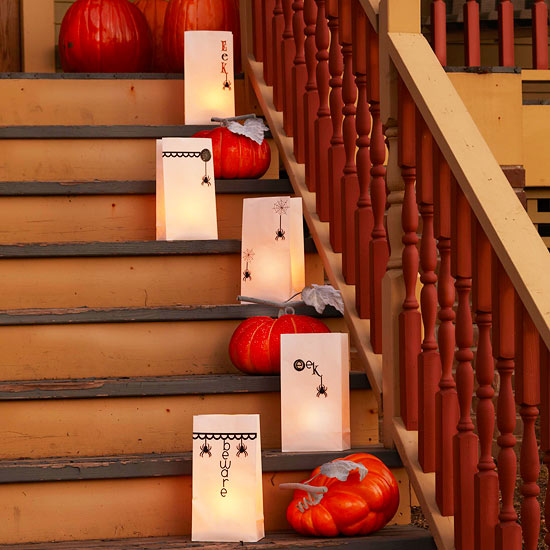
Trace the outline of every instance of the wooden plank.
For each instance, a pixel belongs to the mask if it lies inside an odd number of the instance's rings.
[[[104,379],[91,378],[85,379],[13,381],[0,381],[0,401],[40,400],[45,399],[67,399],[121,397],[142,397],[188,395],[257,393],[271,393],[280,391],[280,376],[249,376],[228,374],[226,375],[204,375],[153,377],[108,378]],[[370,389],[368,379],[363,372],[350,372],[350,390]]]
[[[184,80],[183,73],[65,73],[61,72],[57,73],[23,72],[9,72],[5,73],[0,73],[0,80],[12,79],[41,80],[134,80]],[[244,73],[237,73],[234,80],[244,80]]]
[[[0,72],[21,71],[21,45],[20,4],[20,0],[4,0],[0,5]]]

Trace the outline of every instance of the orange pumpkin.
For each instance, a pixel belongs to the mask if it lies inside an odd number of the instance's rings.
[[[339,461],[349,461],[358,465],[358,469],[350,469],[346,480],[342,481],[336,477],[328,477],[320,473],[324,466],[313,470],[311,479],[304,484],[310,487],[326,487],[326,492],[298,490],[294,491],[294,497],[287,510],[287,518],[291,526],[300,534],[319,537],[326,537],[366,535],[381,529],[391,520],[397,511],[399,503],[399,492],[398,485],[392,473],[378,458],[366,453],[358,453],[333,461],[326,466],[330,466]],[[368,472],[361,481],[360,465],[364,466]]]
[[[163,48],[163,36],[165,15],[168,5],[168,0],[136,0],[135,5],[143,13],[151,31],[153,39],[153,64],[152,71],[164,72],[166,69]]]

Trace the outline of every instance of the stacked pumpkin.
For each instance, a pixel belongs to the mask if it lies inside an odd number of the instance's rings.
[[[135,0],[133,4],[128,0],[77,0],[68,10],[62,22],[59,41],[59,50],[62,67],[65,72],[147,72],[152,70],[158,72],[182,72],[184,61],[184,32],[188,30],[226,30],[234,33],[235,70],[240,73],[240,32],[238,0]]]

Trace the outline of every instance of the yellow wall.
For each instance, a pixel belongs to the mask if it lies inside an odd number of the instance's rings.
[[[76,0],[55,0],[55,35],[56,43],[58,42],[59,34],[62,20],[65,14],[69,8]]]

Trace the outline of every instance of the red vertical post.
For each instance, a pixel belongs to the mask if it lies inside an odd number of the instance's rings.
[[[452,211],[452,231],[451,266],[458,298],[455,329],[457,349],[455,356],[457,362],[456,375],[456,382],[460,412],[460,416],[457,428],[458,432],[454,437],[453,445],[454,465],[454,489],[455,545],[457,550],[471,550],[474,546],[474,477],[477,470],[478,454],[478,439],[474,432],[474,426],[471,416],[471,410],[474,382],[474,375],[472,367],[473,351],[473,331],[470,301],[470,294],[472,286],[471,210],[466,198],[453,176],[452,178],[452,194],[454,207]]]
[[[435,333],[437,310],[437,276],[435,272],[437,265],[437,250],[434,235],[433,155],[433,142],[431,134],[421,115],[417,109],[416,114],[416,158],[417,174],[416,197],[422,219],[422,232],[420,252],[421,280],[423,287],[421,293],[421,311],[424,329],[424,336],[418,361],[419,410],[418,421],[418,454],[419,462],[424,472],[436,472],[436,451],[435,447],[436,431],[436,395],[441,375],[441,365]]]
[[[293,20],[292,0],[283,0],[283,10],[284,20],[283,41],[281,47],[283,73],[283,128],[288,137],[293,137],[293,103],[292,80],[292,70],[295,54],[295,45],[293,37],[292,18]]]
[[[416,430],[418,426],[418,357],[421,350],[421,316],[416,295],[416,288],[419,265],[419,255],[417,247],[418,211],[415,195],[416,165],[415,128],[415,105],[404,83],[399,79],[398,135],[399,163],[405,187],[402,211],[403,242],[404,246],[402,257],[405,298],[399,318],[400,360],[400,408],[402,419],[407,430]],[[371,294],[374,290],[374,285],[371,285]]]
[[[341,200],[342,196],[341,183],[345,158],[345,154],[342,130],[343,109],[342,86],[343,61],[341,48],[339,42],[339,23],[338,0],[326,0],[326,12],[330,34],[329,66],[330,78],[330,108],[332,127],[332,133],[328,155],[329,210],[330,232],[330,241],[334,252],[342,252],[342,209]]]
[[[540,402],[540,348],[538,331],[516,293],[515,313],[516,317],[515,329],[516,343],[516,370],[515,374],[516,402],[520,408],[520,413],[523,423],[523,434],[520,457],[520,471],[522,480],[521,491],[522,496],[521,511],[521,524],[525,550],[537,550],[540,528],[540,506],[538,502],[540,491],[537,482],[540,470],[539,463],[539,456],[535,424],[539,411],[538,406]]]
[[[442,516],[454,515],[454,489],[453,438],[457,431],[459,413],[456,386],[452,373],[455,348],[454,306],[456,293],[453,279],[451,275],[451,174],[449,166],[434,142],[434,222],[440,256],[440,261],[438,282],[439,320],[438,341],[442,370],[436,402],[436,500]]]
[[[431,33],[432,47],[438,59],[444,67],[447,63],[447,48],[446,17],[446,5],[444,0],[433,0],[431,6]]]
[[[262,15],[263,5],[263,0],[253,0],[252,5],[253,33],[253,41],[252,45],[253,49],[253,54],[256,61],[261,62],[263,61],[263,38],[262,29],[263,19]]]
[[[315,0],[305,0],[304,5],[305,37],[305,55],[308,78],[306,83],[304,99],[305,152],[306,156],[305,161],[305,180],[309,191],[315,191],[316,183],[315,160],[315,142],[314,125],[319,107],[319,98],[317,90],[316,73],[317,60],[316,59],[315,31],[316,27],[317,7]]]
[[[386,149],[380,113],[379,82],[370,77],[367,90],[372,118],[372,131],[370,148],[371,164],[371,178],[370,191],[374,220],[374,224],[370,246],[370,277],[371,283],[370,306],[370,335],[372,348],[375,353],[382,353],[382,280],[385,274],[389,255],[389,251],[384,220],[387,193],[385,180],[386,170],[384,164],[386,157]],[[378,46],[378,36],[369,22],[368,28],[369,46],[371,53],[368,58],[372,65],[376,67],[375,74],[378,74],[378,47],[372,55],[372,44],[374,40]]]
[[[515,344],[514,312],[515,306],[515,291],[507,275],[495,254],[493,253],[492,269],[493,289],[492,295],[493,317],[493,354],[496,359],[496,367],[499,374],[500,384],[497,405],[497,424],[499,432],[497,443],[500,449],[497,457],[499,485],[501,493],[501,505],[499,515],[499,522],[496,528],[495,543],[496,550],[520,550],[522,546],[520,526],[517,522],[518,517],[514,508],[514,495],[517,467],[517,461],[514,449],[516,442],[514,434],[516,423],[516,411],[512,381],[514,370]]]
[[[540,408],[541,418],[540,422],[541,438],[541,450],[543,454],[543,461],[550,474],[550,358],[548,350],[542,338],[540,341],[540,368],[541,404]],[[550,546],[550,491],[547,490],[545,502],[544,514],[546,526],[546,532],[544,541],[547,546]]]
[[[272,28],[272,39],[271,54],[273,57],[273,100],[276,111],[282,111],[283,107],[283,62],[281,49],[281,45],[283,38],[284,25],[283,4],[282,0],[276,0],[273,13]]]
[[[274,72],[273,57],[269,52],[273,42],[272,33],[272,25],[273,13],[275,6],[275,0],[264,0],[262,11],[262,30],[263,36],[262,40],[263,48],[263,58],[264,62],[263,69],[264,80],[269,87],[273,85]]]
[[[464,19],[464,26],[465,38],[464,42],[465,50],[465,62],[466,66],[473,67],[481,65],[480,56],[481,55],[480,48],[481,44],[480,39],[479,6],[477,0],[467,0],[463,7]]]
[[[329,190],[329,175],[326,165],[331,133],[331,122],[329,102],[329,85],[330,75],[328,65],[329,54],[328,49],[330,42],[329,30],[325,12],[325,0],[316,0],[317,7],[316,40],[317,52],[316,56],[317,62],[316,76],[319,101],[319,108],[314,126],[315,132],[315,168],[317,185],[316,204],[317,213],[321,221],[328,222],[330,217],[329,210],[330,201]]]
[[[533,51],[533,69],[545,70],[548,69],[548,8],[544,0],[536,0],[532,7]]]
[[[505,66],[511,67],[515,65],[514,42],[514,7],[511,0],[500,0],[498,8],[499,36],[499,62],[501,66]]]
[[[356,275],[355,279],[356,287],[356,308],[360,318],[369,318],[370,311],[370,242],[374,221],[370,197],[370,145],[371,117],[369,111],[367,88],[367,75],[371,76],[369,66],[367,31],[369,23],[366,13],[358,0],[354,0],[353,7],[353,61],[358,93],[356,116],[357,148],[356,165],[359,187],[359,194],[355,216],[355,236],[356,242],[355,259]],[[371,78],[378,78],[374,74]]]
[[[477,472],[474,479],[475,545],[475,550],[494,550],[495,528],[498,522],[498,478],[492,452],[495,418],[493,400],[495,392],[493,387],[494,375],[494,365],[491,340],[492,314],[492,289],[491,268],[492,264],[491,245],[479,223],[474,218],[472,227],[473,251],[473,308],[476,313],[476,323],[478,327],[478,336],[476,360],[476,374],[478,385],[477,391],[478,403],[476,412],[477,424],[480,446],[480,454]]]
[[[301,164],[305,163],[305,138],[304,115],[304,100],[305,88],[307,80],[307,68],[305,62],[305,42],[304,2],[302,1],[294,1],[292,6],[294,11],[293,20],[293,26],[296,54],[294,60],[294,65],[292,71],[293,105],[294,153],[297,162]]]
[[[355,213],[359,196],[359,186],[355,161],[357,136],[356,125],[356,110],[357,90],[353,68],[353,53],[354,45],[353,41],[352,0],[339,0],[340,38],[344,60],[343,99],[344,103],[343,112],[344,117],[343,128],[343,134],[345,154],[345,162],[341,184],[342,193],[341,200],[342,266],[344,279],[349,284],[356,284],[355,256],[356,243],[355,228]]]

